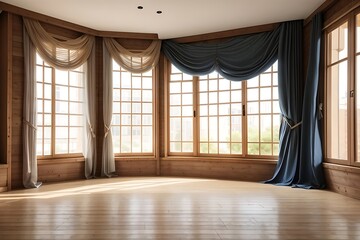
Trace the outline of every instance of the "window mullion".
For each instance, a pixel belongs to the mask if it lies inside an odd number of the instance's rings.
[[[55,116],[55,109],[56,105],[55,103],[56,99],[55,94],[56,94],[55,77],[55,68],[53,67],[51,67],[52,75],[51,84],[52,88],[51,101],[51,156],[54,157],[55,155],[55,129],[56,125]]]
[[[248,155],[247,151],[248,147],[247,148],[248,143],[247,136],[248,129],[247,128],[247,98],[247,93],[246,88],[247,90],[246,81],[242,81],[242,103],[243,109],[245,106],[245,112],[244,110],[242,111],[246,113],[241,115],[243,116],[241,117],[242,121],[242,156],[244,157]]]
[[[348,84],[348,94],[347,98],[349,99],[348,104],[348,110],[349,108],[348,117],[348,125],[349,123],[348,134],[349,143],[348,148],[348,154],[349,162],[353,165],[355,162],[355,153],[356,149],[355,144],[355,136],[356,132],[355,123],[356,107],[355,102],[355,97],[350,96],[351,91],[355,91],[355,33],[355,16],[356,15],[352,14],[349,20],[349,34],[348,45],[349,43],[348,54],[349,62],[348,69],[349,73]]]
[[[198,86],[199,82],[199,78],[198,76],[194,76],[193,79],[193,109],[194,113],[193,118],[193,155],[195,156],[199,156],[200,138],[200,108],[198,108],[199,96],[199,90]]]

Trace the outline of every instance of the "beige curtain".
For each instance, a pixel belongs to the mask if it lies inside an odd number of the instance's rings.
[[[112,60],[110,55],[105,46],[103,44],[103,64],[104,68],[103,73],[103,110],[104,132],[105,132],[103,141],[102,162],[101,176],[105,177],[110,177],[115,175],[115,162],[114,158],[112,137],[111,126],[113,110],[113,94],[112,71]]]
[[[37,113],[36,100],[36,92],[35,63],[36,53],[35,48],[33,44],[30,40],[25,28],[23,30],[24,58],[25,63],[24,76],[24,97],[23,120],[23,184],[25,188],[37,188],[42,184],[36,180],[38,180],[36,150],[36,117]]]
[[[23,21],[29,36],[36,48],[41,57],[50,65],[59,69],[64,70],[75,69],[79,67],[85,63],[88,59],[91,53],[95,40],[95,36],[85,35],[85,34],[75,39],[70,39],[65,41],[57,39],[45,31],[45,30],[38,21],[31,20],[23,17]]]
[[[85,159],[85,177],[90,178],[95,176],[96,156],[96,137],[94,129],[96,129],[95,123],[96,117],[96,99],[94,99],[95,93],[95,36],[84,35],[75,39],[60,40],[45,31],[39,22],[25,18],[23,18],[24,26],[24,45],[25,67],[24,126],[24,172],[23,170],[25,187],[36,187],[37,172],[36,155],[36,96],[35,61],[36,52],[35,47],[39,54],[47,63],[55,68],[67,71],[77,68],[85,64],[86,68],[85,91],[85,119],[86,123],[84,136],[85,140],[83,152]],[[33,50],[29,51],[27,45],[34,46]],[[26,43],[31,38],[31,44]]]
[[[146,50],[133,52],[122,47],[115,39],[109,38],[104,38],[104,42],[108,51],[113,59],[123,68],[128,71],[134,73],[143,73],[149,71],[157,65],[159,59],[161,47],[161,40],[154,40]]]
[[[85,115],[85,130],[84,147],[83,152],[85,160],[85,177],[88,179],[95,178],[96,172],[96,131],[95,133],[96,125],[96,105],[97,107],[96,101],[97,99],[93,96],[96,96],[96,81],[95,71],[96,67],[95,62],[95,43],[94,45],[89,58],[86,65],[86,75],[84,87],[85,89],[84,105]]]

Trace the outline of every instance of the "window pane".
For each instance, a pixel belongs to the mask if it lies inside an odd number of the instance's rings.
[[[68,85],[68,72],[66,71],[56,70],[55,73],[55,83],[59,85],[66,85],[64,86]]]
[[[208,141],[208,117],[200,117],[200,141],[203,142]]]
[[[43,85],[44,89],[43,98],[46,99],[52,99],[52,89],[51,84],[45,84]],[[38,95],[39,98],[41,98],[41,95]],[[39,93],[42,94],[42,92]]]
[[[331,53],[330,54],[330,63],[333,63],[345,58],[347,58],[348,54],[348,23],[346,22],[331,32],[328,39]]]
[[[170,151],[173,152],[182,152],[181,143],[182,142],[170,142]]]
[[[81,127],[71,127],[69,130],[69,135],[70,133],[69,140],[69,153],[81,153],[82,151],[82,141],[81,141],[83,134],[83,128]]]
[[[219,132],[219,141],[222,142],[229,142],[230,140],[230,117],[228,116],[224,117],[219,117],[219,121],[221,124],[221,130]]]
[[[347,98],[348,94],[347,89],[347,83],[348,79],[347,74],[348,70],[347,65],[347,60],[331,67],[328,72],[328,80],[327,80],[329,91],[328,93],[330,97],[328,99],[327,116],[327,124],[328,128],[327,131],[328,135],[327,150],[327,157],[337,159],[347,160],[347,144],[348,140],[347,133],[347,114],[348,116],[347,107]]]
[[[73,71],[69,72],[70,74],[69,85],[72,86],[78,87],[82,87],[83,85],[84,72],[80,72]]]
[[[193,139],[193,121],[192,117],[190,118],[182,118],[182,140],[185,141],[191,142]]]

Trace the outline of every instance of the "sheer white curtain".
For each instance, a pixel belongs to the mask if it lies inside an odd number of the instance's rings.
[[[23,183],[24,187],[29,188],[36,188],[40,186],[42,182],[38,182],[37,164],[36,153],[36,117],[37,113],[36,100],[36,90],[35,65],[36,52],[35,48],[33,44],[30,40],[25,27],[23,30],[24,52],[25,69],[24,78],[24,98],[23,121]]]
[[[70,70],[75,69],[83,65],[88,59],[90,55],[94,45],[95,40],[94,36],[84,34],[76,39],[60,40],[45,31],[45,30],[38,21],[31,20],[23,17],[23,21],[29,36],[39,54],[44,60],[48,64],[58,69],[65,70]]]
[[[84,87],[85,87],[84,107],[85,111],[85,130],[84,147],[83,152],[85,159],[85,176],[87,179],[95,177],[96,171],[96,131],[95,133],[96,125],[96,83],[95,68],[96,70],[95,61],[95,45],[93,45],[93,48],[86,65],[86,78]]]
[[[104,42],[109,53],[114,60],[123,68],[128,71],[134,73],[143,73],[149,71],[157,65],[159,59],[161,47],[161,40],[156,40],[152,41],[150,45],[145,50],[139,51],[135,51],[135,52],[128,50],[119,44],[115,39],[111,38],[104,38]]]
[[[37,187],[37,171],[36,148],[36,89],[35,64],[36,50],[47,63],[55,68],[68,71],[80,67],[87,62],[87,76],[85,82],[85,101],[87,104],[85,108],[86,127],[85,128],[85,142],[83,151],[86,163],[85,176],[89,178],[93,177],[95,172],[94,167],[96,164],[96,151],[95,118],[96,114],[95,99],[95,70],[94,49],[95,37],[85,34],[75,39],[63,40],[59,40],[50,34],[46,32],[39,22],[25,18],[23,18],[24,26],[25,87],[24,98],[24,138],[23,181],[24,187]]]
[[[104,131],[104,135],[102,157],[102,163],[101,176],[111,177],[115,175],[115,163],[114,158],[112,136],[111,127],[113,108],[112,110],[113,104],[113,93],[112,70],[112,60],[110,55],[104,43],[103,44],[103,104],[103,111]]]

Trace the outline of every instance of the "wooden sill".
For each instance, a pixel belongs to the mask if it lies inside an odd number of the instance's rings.
[[[335,170],[340,171],[347,172],[351,173],[360,174],[360,167],[350,166],[346,165],[342,165],[330,163],[323,163],[323,167],[327,169]]]
[[[59,164],[74,163],[85,162],[85,159],[83,157],[79,157],[77,158],[71,158],[55,159],[38,160],[37,161],[38,165],[42,165],[55,164]]]
[[[263,159],[237,158],[233,158],[227,157],[229,158],[223,157],[208,157],[200,156],[202,157],[184,156],[170,156],[166,157],[160,158],[161,161],[192,161],[211,162],[215,161],[219,162],[234,163],[238,163],[265,164],[277,165],[277,160],[271,159]]]
[[[0,169],[7,169],[8,168],[8,164],[0,164]]]
[[[157,160],[157,158],[153,156],[123,156],[119,157],[115,157],[115,161],[125,161],[129,160],[134,161],[140,161],[149,160],[149,161],[153,160],[153,161]]]

